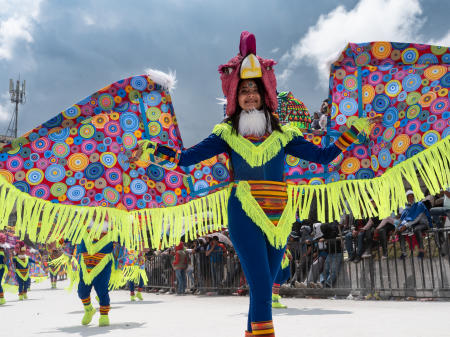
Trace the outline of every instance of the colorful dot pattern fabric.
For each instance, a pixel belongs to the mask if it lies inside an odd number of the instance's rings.
[[[448,47],[442,47],[418,44],[385,42],[373,42],[360,44],[349,44],[337,61],[333,65],[330,79],[331,113],[331,129],[341,132],[346,131],[354,118],[382,115],[382,122],[373,127],[363,144],[353,144],[345,155],[334,161],[331,167],[333,180],[346,179],[368,179],[382,175],[386,170],[428,148],[450,134],[450,108],[449,103],[450,71],[450,51]]]
[[[17,188],[35,197],[53,202],[73,205],[113,207],[130,210],[148,208],[172,206],[190,201],[190,188],[199,189],[227,179],[226,158],[222,156],[197,165],[192,168],[196,181],[189,180],[181,169],[172,170],[173,164],[169,162],[149,165],[141,162],[131,163],[128,160],[140,139],[147,138],[167,146],[178,149],[183,147],[171,99],[170,94],[145,75],[125,79],[112,84],[78,102],[51,119],[5,146],[0,152],[0,174]]]
[[[329,85],[331,120],[325,136],[305,133],[305,139],[317,145],[325,146],[334,142],[342,132],[346,132],[355,118],[382,115],[382,122],[371,128],[370,133],[349,147],[347,152],[338,156],[330,165],[325,166],[307,162],[291,156],[286,157],[286,177],[297,183],[320,184],[350,179],[369,179],[380,176],[388,169],[426,149],[450,134],[450,108],[449,99],[450,77],[450,49],[446,47],[406,43],[382,42],[356,44],[350,43],[341,54],[337,61],[332,64]]]

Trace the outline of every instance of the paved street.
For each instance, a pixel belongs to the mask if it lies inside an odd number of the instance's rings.
[[[58,283],[59,290],[51,290],[49,280],[39,284],[33,284],[27,301],[19,302],[15,295],[6,293],[7,303],[0,308],[0,319],[1,323],[0,336],[73,336],[115,336],[200,337],[242,337],[245,326],[248,297],[196,296],[185,296],[145,294],[143,302],[130,302],[127,291],[116,291],[111,293],[112,307],[110,314],[111,326],[104,328],[98,327],[98,313],[90,325],[86,327],[80,325],[83,309],[75,292],[69,293],[61,289],[66,282]],[[297,336],[302,337],[318,336],[349,337],[396,336],[394,337],[450,336],[449,319],[450,303],[446,302],[365,301],[337,300],[295,299],[283,299],[290,309],[273,311],[277,337]]]

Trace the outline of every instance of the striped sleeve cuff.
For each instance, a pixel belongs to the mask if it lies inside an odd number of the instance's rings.
[[[165,147],[165,146],[158,145],[158,146],[155,152],[155,155],[159,158],[163,160],[169,161],[178,165],[179,161],[180,161],[181,151],[177,150],[173,150]],[[161,149],[164,148],[166,153],[161,152]],[[171,154],[168,154],[169,151],[174,153]]]
[[[335,144],[342,152],[345,152],[348,147],[354,142],[355,142],[359,133],[358,129],[356,127],[352,125],[350,129],[342,134],[336,141]]]

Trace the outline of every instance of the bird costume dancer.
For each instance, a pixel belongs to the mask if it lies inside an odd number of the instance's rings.
[[[78,263],[80,267],[78,289],[78,295],[84,306],[85,313],[82,319],[82,324],[87,325],[91,322],[96,310],[92,305],[90,295],[93,286],[97,294],[100,307],[100,311],[99,326],[109,326],[109,318],[108,314],[110,309],[109,287],[112,269],[112,265],[114,261],[113,254],[114,245],[111,237],[111,233],[107,231],[108,223],[106,222],[102,235],[99,240],[90,241],[85,239],[77,246],[77,253],[79,257]]]
[[[30,286],[31,281],[30,276],[30,263],[34,264],[36,263],[33,259],[29,258],[26,254],[26,244],[22,241],[18,241],[16,245],[17,251],[18,251],[16,256],[14,256],[15,273],[16,277],[19,287],[19,300],[23,300],[28,299],[27,292]]]
[[[126,260],[124,261],[123,274],[123,278],[128,281],[128,285],[130,292],[130,300],[135,301],[136,299],[143,300],[142,294],[144,285],[147,285],[148,279],[145,269],[145,260],[144,251],[138,252],[129,251]],[[137,287],[137,291],[135,291]]]
[[[46,248],[47,249],[48,263],[48,270],[50,277],[51,283],[51,287],[52,289],[56,289],[56,287],[58,276],[60,272],[64,267],[64,265],[55,265],[52,261],[57,259],[61,257],[63,253],[62,250],[56,247],[56,243],[51,243],[53,244],[48,244]]]
[[[234,177],[228,202],[228,222],[230,237],[238,255],[250,288],[250,304],[246,336],[274,336],[271,306],[272,286],[279,269],[292,223],[295,221],[295,212],[287,202],[288,198],[287,186],[283,180],[284,160],[286,154],[322,164],[330,162],[350,145],[364,127],[369,125],[368,119],[360,119],[332,145],[326,148],[320,148],[305,140],[298,128],[290,125],[280,126],[277,118],[273,113],[277,108],[276,80],[273,68],[276,62],[256,56],[256,44],[254,35],[243,31],[240,43],[240,53],[226,64],[219,67],[222,83],[222,88],[227,100],[227,117],[223,123],[217,125],[210,136],[191,148],[181,151],[175,151],[151,141],[143,141],[141,145],[142,155],[138,151],[137,156],[144,159],[151,155],[166,156],[179,166],[190,166],[222,153],[228,153],[231,159]]]

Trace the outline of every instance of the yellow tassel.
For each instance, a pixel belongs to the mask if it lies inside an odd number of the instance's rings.
[[[117,240],[129,249],[135,249],[142,245],[157,248],[178,243],[184,230],[185,239],[192,239],[228,225],[227,205],[230,189],[226,188],[179,206],[159,209],[147,209],[128,212],[126,210],[56,204],[36,198],[19,190],[0,175],[0,229],[4,229],[15,206],[17,214],[17,221],[15,225],[15,234],[22,239],[26,234],[40,242],[55,241],[63,237],[70,240],[75,244],[80,243],[82,238],[86,237],[88,225],[93,221],[93,226],[87,237],[87,242],[100,236],[106,214],[112,226],[109,230],[113,240]],[[382,176],[367,180],[340,181],[321,186],[288,185],[288,205],[294,215],[297,210],[301,219],[309,217],[311,204],[315,195],[318,202],[318,216],[321,221],[338,220],[342,212],[350,210],[356,218],[372,216],[386,217],[406,204],[404,180],[410,185],[417,199],[422,198],[421,183],[433,194],[450,186],[450,137],[446,137],[427,149],[387,170]],[[288,141],[301,134],[295,129],[283,126],[283,133],[273,133],[273,137],[256,147],[243,138],[231,134],[230,126],[222,124],[215,128],[215,134],[230,141],[230,146],[243,156],[250,165],[260,165],[273,158]],[[281,234],[273,241],[279,243]],[[372,199],[376,206],[376,210],[370,201]],[[38,221],[42,224],[38,230]],[[151,242],[146,242],[148,235]]]
[[[226,123],[222,123],[215,126],[212,133],[220,137],[237,153],[252,167],[261,166],[275,157],[283,147],[287,145],[293,138],[302,136],[302,134],[298,128],[289,124],[282,126],[282,133],[278,131],[274,131],[270,136],[266,138],[264,142],[256,146],[250,141],[240,135],[233,134],[231,125]]]

